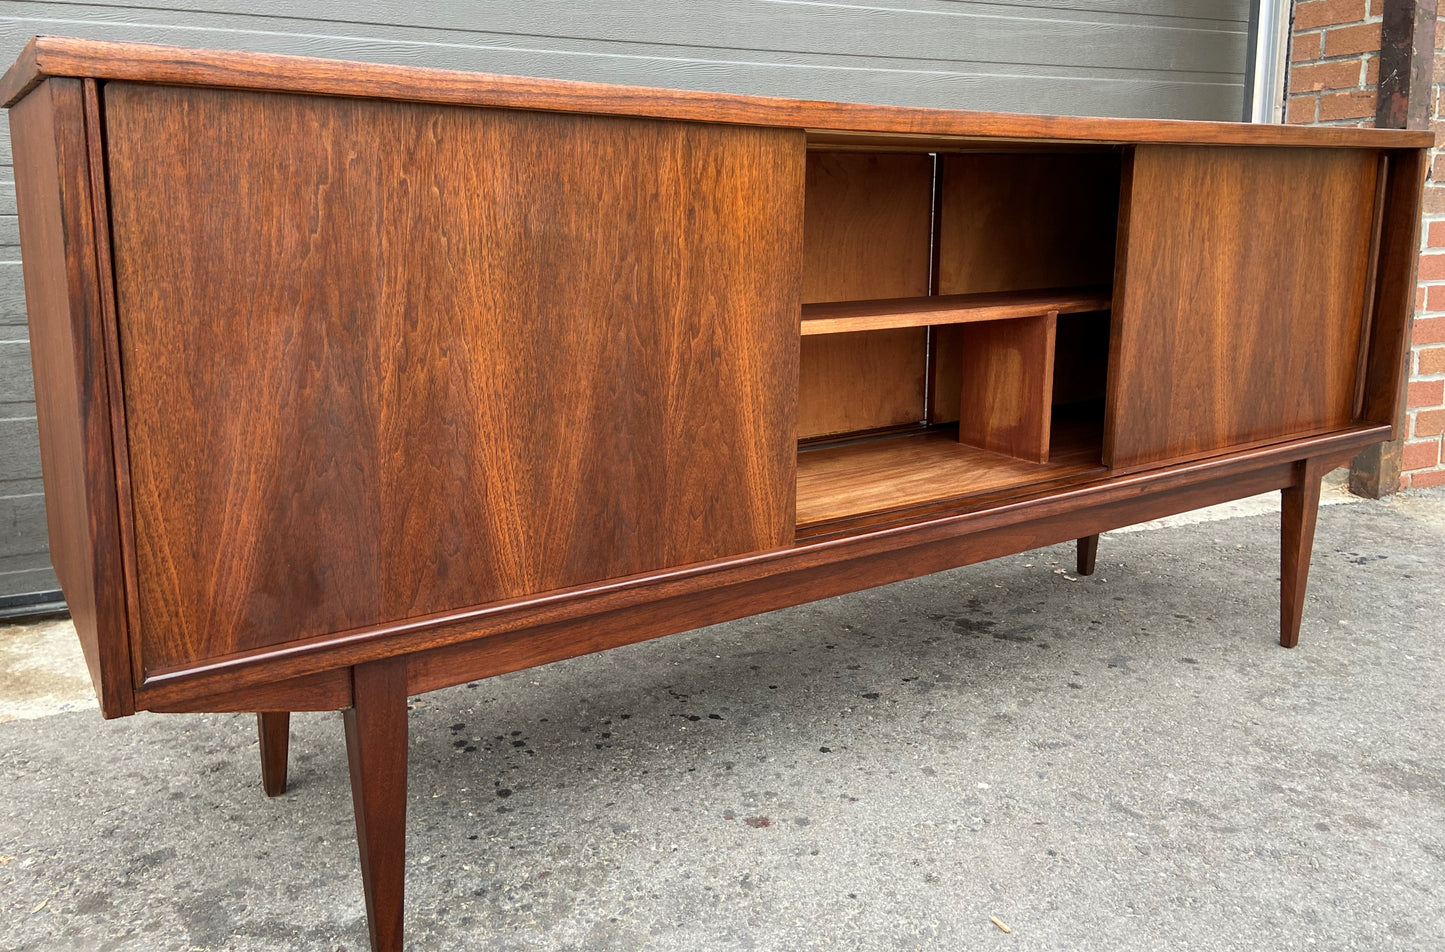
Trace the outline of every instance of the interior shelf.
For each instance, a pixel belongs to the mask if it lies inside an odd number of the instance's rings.
[[[801,332],[803,336],[1003,320],[1037,316],[1053,312],[1061,314],[1109,310],[1112,296],[1108,286],[962,294],[810,304],[802,305]]]
[[[1100,461],[1101,419],[1093,414],[1079,416],[1056,409],[1054,448],[1048,463],[1037,463],[959,443],[955,426],[946,426],[837,444],[803,448],[799,453],[797,471],[797,522],[800,533],[846,519],[940,501],[1011,489],[1102,470]]]

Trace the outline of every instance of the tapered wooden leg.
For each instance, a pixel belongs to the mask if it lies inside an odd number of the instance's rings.
[[[1282,491],[1281,546],[1281,613],[1280,642],[1282,646],[1293,649],[1298,643],[1324,467],[1319,460],[1307,460],[1295,464],[1294,483]]]
[[[406,669],[404,660],[391,659],[353,667],[353,707],[343,713],[371,946],[373,952],[399,952],[402,948],[407,762],[407,718]]]
[[[263,787],[267,797],[281,796],[286,790],[289,735],[289,712],[259,712],[257,716]]]
[[[1099,538],[1098,533],[1077,539],[1077,557],[1076,562],[1077,574],[1081,576],[1088,576],[1094,574]]]

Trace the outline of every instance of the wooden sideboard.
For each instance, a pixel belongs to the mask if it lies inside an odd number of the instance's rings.
[[[1265,491],[1283,490],[1280,642],[1297,641],[1322,473],[1394,433],[1407,343],[1428,133],[1003,115],[712,95],[234,53],[38,38],[0,82],[10,114],[51,551],[106,717],[136,712],[259,711],[265,792],[284,790],[289,711],[343,710],[372,948],[401,948],[408,695],[1077,538],[1081,573],[1091,572],[1100,531]]]

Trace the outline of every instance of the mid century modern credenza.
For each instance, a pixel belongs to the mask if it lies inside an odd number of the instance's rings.
[[[52,556],[106,717],[145,711],[259,711],[265,791],[284,788],[289,711],[343,710],[372,947],[401,948],[408,695],[1077,538],[1081,571],[1091,572],[1099,531],[1269,490],[1283,490],[1281,643],[1296,644],[1322,473],[1394,432],[1407,339],[1428,133],[1005,115],[712,95],[234,53],[38,38],[0,82],[11,126]]]

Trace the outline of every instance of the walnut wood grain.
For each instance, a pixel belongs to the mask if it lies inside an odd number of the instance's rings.
[[[938,284],[941,295],[1090,286],[1108,286],[1112,280],[1118,212],[1120,157],[1116,152],[1093,154],[991,154],[945,155],[941,161]]]
[[[1076,571],[1079,576],[1091,576],[1095,570],[1099,539],[1099,535],[1095,533],[1077,539],[1076,562]]]
[[[113,84],[106,88],[116,266],[134,494],[144,665],[155,670],[289,640],[784,545],[793,537],[794,389],[796,371],[803,147],[795,132]]]
[[[931,155],[875,155],[855,153],[808,152],[806,162],[803,257],[803,304],[924,297],[929,291],[933,172]],[[924,413],[927,334],[919,325],[906,328],[820,340],[808,336],[801,342],[798,435],[801,439],[922,421]]]
[[[1422,186],[1429,167],[1427,155],[1413,150],[1388,153],[1386,167],[1387,176],[1381,220],[1378,264],[1376,270],[1361,405],[1361,420],[1394,425],[1400,416],[1413,311],[1421,224],[1419,205]]]
[[[263,790],[268,797],[277,797],[285,794],[287,783],[287,763],[288,759],[290,715],[289,711],[263,711],[257,713],[258,734]]]
[[[1135,467],[1259,440],[1345,426],[1351,423],[1377,165],[1373,154],[1362,150],[1308,151],[1140,146],[1133,156],[1123,286],[1115,288],[1104,462],[1119,469]]]
[[[111,385],[102,294],[106,281],[97,258],[96,197],[92,195],[83,83],[73,79],[54,79],[35,86],[10,113],[23,270],[51,559],[66,598],[104,717],[133,713],[133,688],[116,474],[116,449],[112,442]]]
[[[404,659],[390,659],[356,666],[352,672],[354,705],[343,712],[347,751],[369,933],[372,952],[403,952],[405,844],[408,750],[407,665]]]
[[[1058,314],[1105,310],[1110,306],[1111,292],[1107,289],[1082,288],[1038,292],[1032,291],[945,295],[927,297],[812,304],[802,305],[802,336],[878,330],[894,328],[981,322],[1038,316],[1051,311]]]
[[[962,497],[1100,469],[1096,444],[1092,457],[1087,447],[1061,451],[1059,462],[1049,465],[969,445],[947,430],[932,431],[871,439],[833,447],[807,449],[798,455],[798,519],[800,528],[861,514],[908,506],[935,499]]]
[[[847,537],[584,586],[259,649],[167,671],[151,672],[141,690],[149,703],[173,705],[341,667],[554,624],[579,632],[611,613],[642,611],[652,626],[633,640],[641,640],[907,578],[910,551],[973,533],[1069,514],[1081,527],[1096,521],[1084,511],[1097,507],[1116,514],[1053,542],[1150,519],[1159,508],[1187,512],[1196,487],[1210,481],[1220,494],[1231,479],[1241,487],[1252,486],[1259,469],[1283,475],[1256,493],[1288,484],[1293,460],[1314,456],[1344,458],[1388,434],[1388,426],[1360,426],[1131,474],[1111,475],[1032,493],[1026,489],[982,508],[954,507],[896,525],[859,531]],[[677,611],[676,628],[665,621],[669,611]]]
[[[1057,313],[1051,313],[1013,320],[966,324],[961,329],[961,376],[959,440],[963,443],[1035,463],[1047,463],[1050,458],[1050,433]]]
[[[1291,484],[1282,488],[1281,532],[1280,644],[1287,648],[1297,647],[1299,638],[1324,469],[1321,459],[1313,458],[1295,463]]]
[[[261,53],[195,49],[54,37],[33,38],[0,82],[0,104],[9,105],[45,76],[67,76],[355,97],[382,97],[423,102],[567,111],[819,130],[852,130],[910,140],[919,152],[966,139],[1034,139],[1122,144],[1134,142],[1429,148],[1434,138],[1427,132],[1209,122],[1036,116],[784,99],[502,76],[482,73],[362,63]]]

